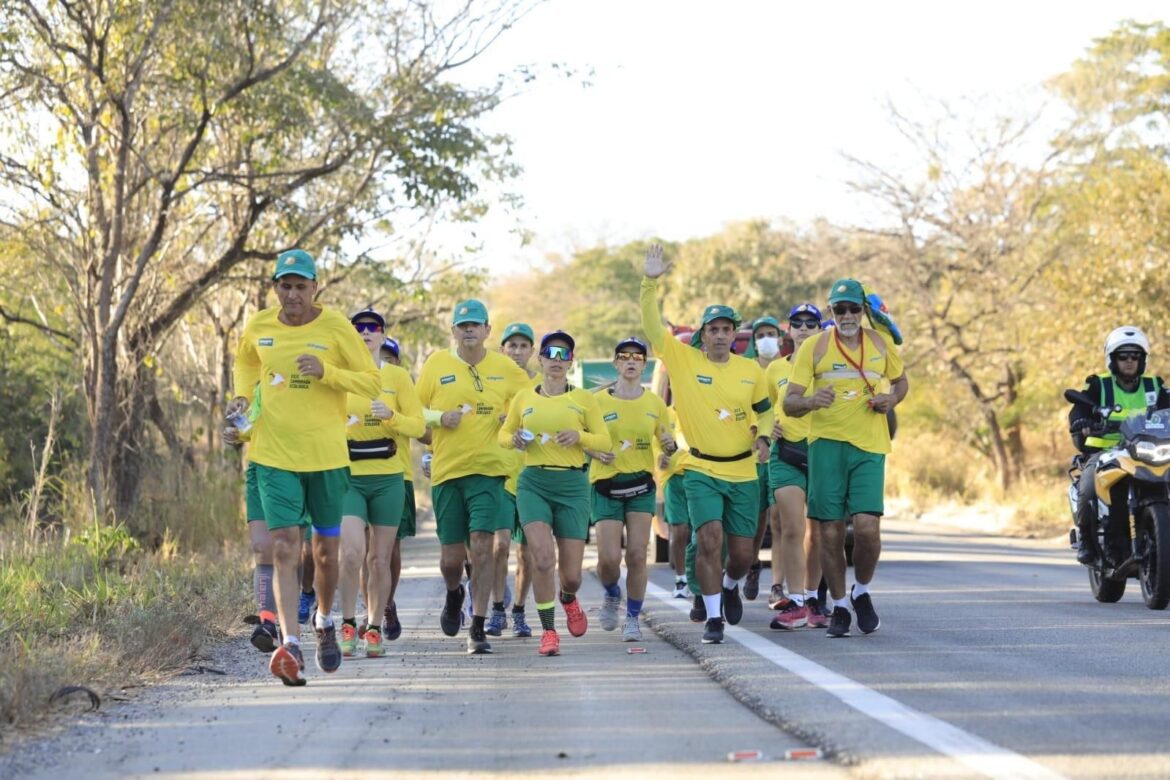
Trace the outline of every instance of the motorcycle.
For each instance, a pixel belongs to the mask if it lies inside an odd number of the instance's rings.
[[[1123,596],[1129,578],[1138,579],[1147,608],[1163,610],[1170,604],[1170,409],[1146,413],[1137,413],[1122,421],[1108,420],[1110,414],[1121,409],[1098,406],[1095,399],[1078,390],[1065,390],[1064,397],[1069,403],[1091,405],[1096,423],[1090,435],[1119,433],[1121,438],[1116,446],[1098,453],[1094,485],[1096,509],[1091,526],[1099,553],[1096,564],[1088,565],[1090,588],[1097,602],[1115,603]],[[1124,480],[1128,486],[1128,551],[1116,545],[1121,538],[1117,528],[1107,535],[1111,489]],[[1079,499],[1078,480],[1087,462],[1087,455],[1077,455],[1068,471],[1071,482],[1068,493],[1073,520],[1070,542],[1077,548],[1079,542],[1076,521]]]

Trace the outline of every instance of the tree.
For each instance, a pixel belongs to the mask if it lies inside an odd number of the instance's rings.
[[[482,183],[500,181],[512,173],[506,138],[478,130],[478,120],[497,105],[503,83],[473,90],[450,82],[450,71],[478,56],[527,9],[521,0],[459,4],[443,19],[425,2],[384,3],[331,0],[227,0],[215,3],[175,0],[40,3],[22,0],[0,8],[0,108],[10,122],[0,164],[0,238],[20,237],[34,270],[14,305],[0,310],[7,320],[76,339],[85,362],[84,388],[90,424],[89,484],[97,511],[124,514],[134,506],[143,462],[143,420],[150,420],[169,442],[176,440],[159,408],[153,361],[163,339],[215,289],[244,267],[254,274],[284,248],[303,245],[326,257],[369,224],[408,210],[437,210],[475,198]],[[49,317],[27,314],[32,292],[67,303]]]

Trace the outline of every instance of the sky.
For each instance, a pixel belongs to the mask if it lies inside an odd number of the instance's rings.
[[[889,124],[888,104],[913,117],[928,115],[942,101],[1024,116],[1054,102],[1042,83],[1063,71],[1121,20],[1155,21],[1166,17],[1167,3],[1142,0],[954,3],[940,2],[700,2],[653,0],[552,0],[536,8],[460,75],[467,84],[482,83],[518,65],[564,63],[578,75],[543,77],[495,111],[485,125],[513,137],[515,158],[525,171],[509,187],[526,201],[518,215],[496,212],[474,229],[484,251],[478,262],[503,275],[546,266],[549,256],[600,244],[615,245],[652,236],[680,240],[717,233],[729,222],[754,218],[808,222],[822,216],[839,223],[855,222],[867,207],[845,185],[856,173],[843,154],[890,166],[907,164],[906,151]],[[533,237],[526,248],[512,230],[518,221]]]

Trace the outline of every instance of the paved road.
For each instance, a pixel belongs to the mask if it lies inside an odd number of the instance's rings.
[[[88,778],[149,776],[258,777],[372,776],[390,771],[422,776],[537,774],[706,777],[730,774],[802,777],[1170,777],[1170,703],[1164,651],[1170,643],[1170,614],[1148,611],[1135,590],[1116,605],[1093,602],[1082,571],[1057,544],[984,537],[887,521],[885,551],[873,594],[883,627],[871,636],[829,641],[821,631],[776,632],[766,628],[771,615],[762,601],[748,603],[745,617],[723,646],[703,646],[682,601],[669,598],[670,573],[660,566],[653,574],[644,655],[629,655],[617,636],[600,631],[595,620],[584,639],[565,638],[560,659],[539,658],[533,640],[498,639],[492,657],[467,657],[460,639],[445,639],[436,628],[441,598],[432,542],[420,538],[409,554],[402,610],[407,629],[386,660],[347,662],[334,677],[310,670],[310,686],[293,691],[264,676],[262,661],[241,636],[209,663],[228,670],[228,675],[180,678],[136,703],[91,716],[62,736],[27,746],[0,760],[0,776],[59,777],[82,765]],[[807,745],[822,748],[829,759],[802,763],[774,759]],[[728,751],[761,749],[772,761],[727,764]],[[597,581],[587,577],[586,604],[600,603]]]

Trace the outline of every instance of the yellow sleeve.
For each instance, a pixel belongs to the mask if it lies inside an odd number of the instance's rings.
[[[787,395],[793,394],[792,386],[796,385],[806,389],[812,386],[815,378],[814,373],[813,357],[818,341],[825,336],[817,335],[806,340],[798,351],[792,365],[792,370],[789,376]]]
[[[391,431],[398,434],[415,438],[422,436],[426,428],[422,415],[422,407],[413,384],[405,371],[394,372],[398,411],[388,420],[383,424]]]
[[[521,412],[523,393],[514,396],[510,405],[507,416],[497,435],[498,442],[502,448],[509,449],[514,449],[513,436],[520,426]]]
[[[879,336],[885,340],[887,349],[887,366],[886,364],[887,377],[891,382],[895,381],[903,377],[905,372],[903,361],[897,348],[893,343],[892,339],[883,333],[879,332]]]
[[[260,380],[260,360],[254,341],[248,328],[245,328],[237,347],[237,353],[233,368],[234,397],[243,397],[251,399],[253,390]]]
[[[600,407],[595,396],[585,390],[586,401],[583,405],[585,412],[585,430],[580,437],[580,444],[582,448],[598,451],[609,451],[612,447],[612,441]]]
[[[646,277],[641,281],[639,299],[643,329],[650,343],[656,351],[661,351],[666,340],[669,336],[662,322],[662,317],[658,302],[658,286],[657,279]]]
[[[376,399],[381,393],[381,377],[369,351],[356,331],[351,328],[340,332],[338,341],[340,365],[323,364],[324,375],[320,381],[325,386],[353,393],[371,399]]]

